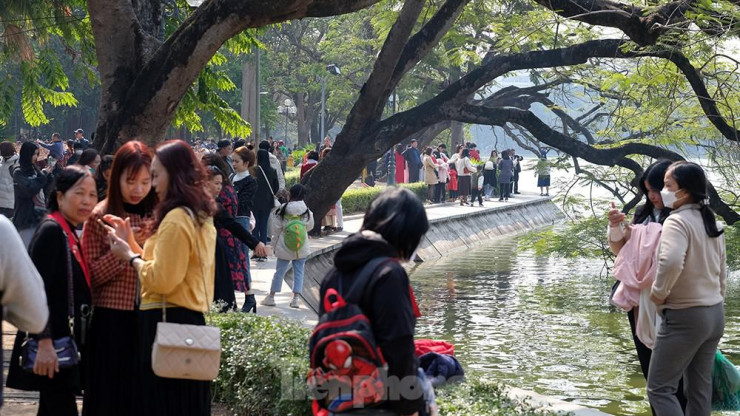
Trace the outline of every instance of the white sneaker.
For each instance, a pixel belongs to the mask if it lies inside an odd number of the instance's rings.
[[[296,309],[300,307],[299,300],[299,298],[297,297],[293,297],[289,305],[292,308],[296,308]]]
[[[267,295],[260,303],[261,305],[266,306],[275,306],[276,304],[273,295]]]

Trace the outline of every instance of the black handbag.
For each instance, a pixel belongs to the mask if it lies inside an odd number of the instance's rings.
[[[58,338],[53,340],[53,346],[57,355],[59,370],[71,368],[79,364],[80,360],[80,353],[74,338],[74,295],[71,257],[69,244],[65,235],[65,244],[67,255],[67,280],[68,314],[68,322],[71,335]],[[30,337],[26,332],[26,337],[21,347],[20,356],[20,366],[24,371],[32,372],[36,359],[38,351],[38,340]]]

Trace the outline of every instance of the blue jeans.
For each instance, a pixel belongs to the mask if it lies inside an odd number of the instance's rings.
[[[246,256],[247,279],[249,288],[251,289],[251,280],[252,282],[249,256],[249,247],[245,244],[243,244]],[[239,217],[235,217],[236,222],[244,228],[248,233],[250,228],[250,217],[241,216]]]
[[[271,292],[280,292],[281,290],[283,279],[291,262],[293,266],[293,293],[301,293],[303,286],[304,268],[306,260],[305,258],[293,260],[286,260],[277,258],[276,270],[271,283]]]
[[[267,210],[254,210],[253,213],[255,217],[256,223],[255,227],[253,231],[253,236],[263,243],[267,245],[268,231],[267,229],[269,217],[271,210]]]

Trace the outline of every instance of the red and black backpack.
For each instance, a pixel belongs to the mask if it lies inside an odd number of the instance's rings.
[[[365,294],[371,291],[376,271],[381,265],[398,260],[388,257],[380,257],[372,260],[361,269],[353,280],[352,287],[342,296],[341,275],[338,288],[328,288],[323,299],[325,312],[321,317],[309,340],[310,364],[308,383],[313,395],[313,415],[320,416],[349,411],[355,409],[376,406],[385,400],[387,389],[386,384],[387,364],[375,340],[370,321],[358,305]]]

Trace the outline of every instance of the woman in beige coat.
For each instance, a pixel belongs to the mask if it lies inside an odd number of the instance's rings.
[[[424,172],[424,179],[427,186],[427,200],[430,202],[434,201],[435,189],[439,182],[437,170],[439,166],[432,157],[432,153],[433,149],[431,147],[427,147],[424,151],[424,155],[422,161]]]

